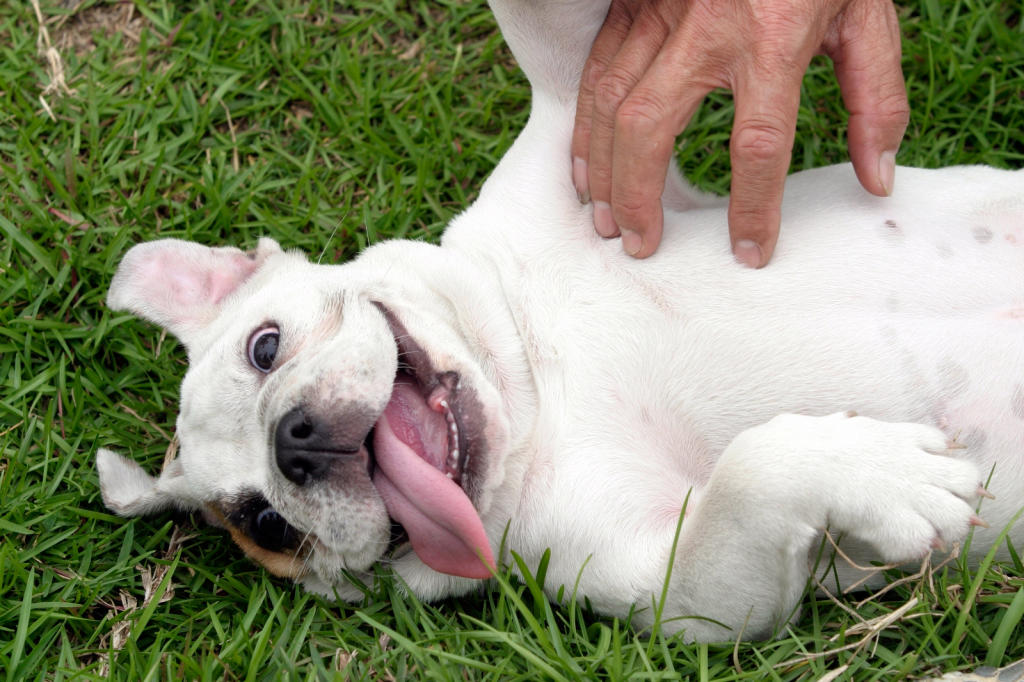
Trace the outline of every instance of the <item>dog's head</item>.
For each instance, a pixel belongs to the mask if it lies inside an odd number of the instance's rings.
[[[132,461],[105,449],[99,452],[98,465],[104,502],[119,514],[133,516],[173,507],[203,510],[210,519],[226,527],[245,552],[276,574],[292,577],[319,591],[355,597],[343,574],[365,575],[377,561],[390,562],[419,584],[417,592],[441,594],[459,584],[446,576],[487,578],[494,564],[491,544],[503,529],[484,526],[508,440],[508,427],[498,395],[454,320],[450,304],[416,276],[412,250],[437,248],[408,243],[382,258],[365,257],[344,266],[318,266],[264,238],[253,252],[168,240],[137,245],[125,256],[112,282],[107,305],[132,312],[171,331],[188,350],[189,368],[182,384],[177,433],[180,454],[154,479]]]

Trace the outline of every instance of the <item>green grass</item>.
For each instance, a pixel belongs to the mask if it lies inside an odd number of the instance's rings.
[[[537,584],[506,581],[470,598],[427,606],[409,597],[386,575],[368,588],[365,605],[330,605],[262,572],[229,546],[224,534],[184,515],[122,521],[101,504],[93,458],[98,446],[112,446],[156,469],[168,447],[185,360],[181,349],[157,329],[104,309],[103,296],[118,259],[133,242],[165,236],[250,245],[262,234],[336,262],[385,237],[436,239],[445,223],[469,202],[525,120],[528,92],[484,7],[455,2],[326,2],[322,0],[137,0],[129,5],[87,0],[71,13],[54,0],[43,0],[50,40],[61,47],[70,94],[42,93],[51,80],[37,50],[38,25],[29,0],[0,3],[0,540],[0,677],[23,679],[206,679],[576,678],[813,679],[834,671],[855,679],[892,679],[1024,658],[1024,570],[1019,561],[974,575],[957,566],[929,581],[911,581],[860,607],[809,595],[799,627],[770,643],[688,646],[670,637],[637,635],[626,623],[598,618],[575,602],[559,609],[536,597]],[[1024,167],[1024,31],[1019,3],[922,0],[904,6],[905,61],[913,118],[898,161],[911,165],[987,164]],[[841,107],[826,63],[813,65],[802,103],[794,169],[845,160]],[[726,189],[729,97],[717,94],[701,111],[680,154],[687,171],[705,188]],[[856,622],[897,612],[916,599],[896,622],[857,646]],[[103,30],[103,17],[125,25]]]

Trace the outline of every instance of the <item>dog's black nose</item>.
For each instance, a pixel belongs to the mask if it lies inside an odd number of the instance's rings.
[[[333,463],[340,458],[351,458],[359,452],[358,446],[346,445],[333,442],[331,435],[331,429],[318,420],[309,416],[300,406],[285,414],[278,422],[275,433],[275,450],[277,465],[286,478],[299,485],[305,485],[324,478]]]

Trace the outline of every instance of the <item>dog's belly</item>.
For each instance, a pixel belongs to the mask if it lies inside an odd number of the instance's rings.
[[[622,356],[590,346],[591,358],[565,364],[567,372],[544,376],[535,467],[527,478],[531,514],[525,516],[526,537],[539,540],[533,548],[555,552],[548,572],[554,586],[575,583],[586,560],[581,584],[591,599],[618,613],[618,602],[645,601],[643,593],[622,593],[621,585],[652,589],[664,576],[672,534],[688,493],[696,504],[722,450],[742,431],[787,412],[821,415],[847,410],[889,421],[935,424],[967,448],[960,454],[979,462],[984,472],[995,471],[989,486],[997,499],[985,502],[984,517],[997,533],[1022,503],[1024,420],[1019,416],[1020,382],[1024,374],[1024,348],[1019,335],[1001,334],[990,325],[960,321],[928,325],[883,317],[881,327],[859,322],[831,323],[825,330],[798,319],[782,319],[787,332],[766,339],[750,324],[715,334],[692,329],[673,337],[668,329],[651,329],[652,337],[678,342],[662,345],[634,339],[635,349]],[[984,553],[991,543],[981,530],[974,550]],[[613,347],[622,339],[606,331],[599,338]],[[935,339],[951,340],[940,349],[928,345]],[[619,371],[593,371],[602,365]]]
[[[998,499],[986,508],[989,521],[1009,520],[1024,492],[1024,174],[977,168],[934,171],[899,169],[897,194],[883,201],[862,193],[847,166],[795,175],[787,189],[781,244],[770,267],[754,273],[734,264],[727,248],[724,209],[670,215],[662,248],[652,260],[636,262],[621,254],[619,244],[594,238],[587,215],[580,214],[577,241],[532,239],[545,245],[516,264],[524,274],[507,288],[535,375],[541,404],[535,446],[535,465],[527,476],[521,530],[539,552],[550,546],[567,559],[561,577],[554,559],[551,578],[574,582],[583,560],[591,556],[587,572],[620,572],[619,579],[597,584],[658,584],[677,515],[690,488],[698,496],[720,452],[739,432],[782,413],[824,414],[851,409],[882,420],[933,423],[967,447],[964,454],[996,472],[991,485]],[[637,558],[630,567],[620,560],[624,553]]]

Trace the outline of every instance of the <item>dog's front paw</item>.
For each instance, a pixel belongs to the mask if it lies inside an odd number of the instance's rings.
[[[971,526],[982,523],[975,514],[974,505],[981,491],[980,472],[974,463],[954,457],[946,436],[938,429],[919,424],[883,422],[841,413],[824,419],[833,420],[836,455],[830,475],[834,497],[827,506],[830,526],[874,545],[886,562],[900,562],[919,559],[933,549],[946,548],[964,539]]]

